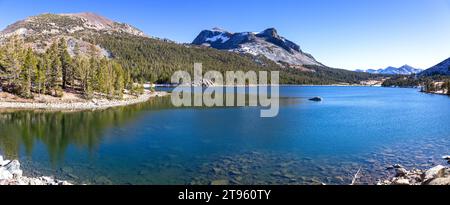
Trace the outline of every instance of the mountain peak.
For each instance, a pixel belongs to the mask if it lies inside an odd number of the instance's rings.
[[[69,16],[82,18],[92,23],[101,24],[109,26],[113,26],[115,22],[103,16],[99,15],[95,13],[89,12],[84,12],[80,13],[76,13],[62,14],[59,15],[65,16]]]
[[[224,29],[219,27],[215,27],[211,29],[213,30],[211,31],[224,32],[228,32]]]
[[[107,18],[97,14],[89,12],[82,12],[84,13],[55,14],[47,13],[34,16],[15,22],[2,31],[0,31],[0,43],[12,36],[21,36],[31,48],[37,52],[43,52],[56,40],[64,38],[68,45],[68,50],[70,54],[74,54],[75,45],[77,45],[81,53],[86,54],[89,49],[93,46],[96,46],[99,51],[99,55],[107,57],[111,56],[109,52],[88,40],[95,38],[99,35],[107,35],[130,36],[147,37],[142,31],[130,25],[113,21]]]
[[[19,21],[9,26],[4,30],[0,32],[0,36],[20,35],[24,36],[39,35],[72,35],[73,33],[86,32],[95,32],[100,31],[122,33],[126,33],[138,36],[146,36],[142,31],[127,24],[116,22],[105,17],[91,12],[84,12],[82,13],[77,13],[55,14],[47,13],[27,18],[27,19]]]
[[[298,66],[299,65],[312,65],[323,66],[322,64],[316,61],[312,55],[303,52],[298,45],[290,41],[279,35],[277,30],[274,28],[269,28],[259,33],[247,32],[232,33],[219,28],[214,28],[211,30],[204,30],[196,37],[192,44],[197,45],[204,45],[221,50],[225,50],[234,52],[251,54],[255,56],[262,55],[275,62],[283,65],[285,64]]]
[[[277,30],[274,28],[269,28],[259,33],[259,35],[264,36],[278,38],[279,36]]]
[[[410,69],[411,68],[415,68],[407,64],[404,65],[399,68],[406,68]]]

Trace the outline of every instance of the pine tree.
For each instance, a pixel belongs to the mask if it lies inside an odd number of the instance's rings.
[[[99,91],[101,87],[99,80],[100,78],[100,72],[101,68],[99,59],[98,58],[98,50],[94,45],[90,45],[88,52],[89,57],[90,55],[89,64],[89,68],[87,74],[87,86],[93,94],[94,91]]]
[[[86,60],[81,54],[79,45],[77,44],[75,44],[74,49],[74,57],[72,60],[72,65],[73,63],[72,70],[72,75],[73,75],[71,79],[72,82],[70,82],[72,86],[72,87],[77,86],[74,81],[78,81],[80,83],[82,84],[78,85],[82,91],[84,89],[82,80],[84,77],[84,73],[82,68],[80,67],[83,66],[82,63],[86,63],[82,60]]]
[[[19,77],[20,79],[20,74],[22,69],[24,58],[23,40],[17,36],[13,36],[9,38],[5,44],[3,53],[3,57],[1,58],[2,74],[0,77],[3,82],[1,83],[5,85],[5,90],[16,94],[20,93],[20,87],[21,83]]]
[[[2,46],[0,46],[0,91],[2,91],[3,83],[3,79],[2,79],[4,72],[5,74],[6,67],[5,63],[6,55],[5,48]]]
[[[26,53],[26,54],[22,68],[19,76],[20,80],[20,95],[27,98],[31,98],[32,97],[31,90],[31,84],[32,74],[34,70],[35,72],[37,65],[37,61],[31,48],[29,48]]]
[[[87,73],[88,75],[87,79],[88,81],[89,86],[92,90],[93,91],[98,91],[99,89],[99,75],[98,71],[100,66],[99,61],[96,57],[90,57],[89,62],[89,68]]]
[[[47,50],[42,59],[42,70],[44,73],[45,78],[44,85],[42,91],[43,94],[51,94],[52,84],[51,85],[52,66],[51,68],[52,61],[51,57],[50,50]]]
[[[93,88],[92,83],[91,66],[90,62],[87,58],[83,57],[78,57],[77,64],[77,76],[79,76],[81,85],[81,89],[87,99],[89,99],[93,97]]]
[[[125,89],[130,90],[131,90],[132,86],[131,75],[129,71],[128,70],[124,70],[124,83]]]
[[[104,58],[100,60],[99,65],[97,68],[97,80],[96,78],[97,84],[96,91],[100,92],[101,93],[107,93],[107,82],[106,82],[108,78],[109,71],[108,70],[108,63],[106,59],[107,58]]]
[[[44,58],[39,58],[34,75],[34,81],[36,89],[35,89],[38,94],[45,94],[46,90],[45,81],[46,83],[46,76],[47,66],[46,66]]]
[[[61,38],[58,45],[58,53],[60,60],[61,64],[62,82],[62,88],[66,90],[68,83],[69,85],[71,81],[72,82],[73,73],[72,68],[72,59],[69,53],[68,53],[66,40],[63,38]]]
[[[50,69],[49,84],[49,88],[52,96],[61,97],[63,93],[62,90],[62,64],[60,58],[58,54],[57,44],[55,42],[51,47],[49,51]]]
[[[121,99],[123,98],[123,93],[125,85],[124,76],[124,72],[122,66],[118,63],[117,62],[113,62],[113,67],[115,75],[114,87],[115,93],[114,95]]]
[[[107,65],[106,69],[104,82],[105,90],[105,94],[106,94],[108,99],[110,99],[114,98],[115,94],[115,87],[116,75],[113,65],[113,62],[105,58]]]

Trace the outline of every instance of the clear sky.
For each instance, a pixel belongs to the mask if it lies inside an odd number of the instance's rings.
[[[317,60],[329,66],[348,69],[371,68],[381,68],[389,66],[399,66],[406,64],[421,68],[431,67],[450,56],[450,0],[221,0],[96,0],[0,0],[0,29],[14,22],[25,17],[42,13],[55,13],[94,12],[112,19],[134,25],[149,35],[174,40],[178,42],[191,42],[201,30],[216,27],[220,27],[234,32],[243,31],[260,31],[270,27],[275,27],[281,35],[299,44],[304,51],[313,54]]]

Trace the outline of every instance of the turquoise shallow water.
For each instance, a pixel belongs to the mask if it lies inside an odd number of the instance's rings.
[[[279,115],[275,118],[259,118],[259,107],[208,108],[173,108],[169,98],[153,99],[147,103],[102,111],[73,113],[26,111],[3,111],[0,115],[0,149],[3,154],[21,159],[27,175],[53,175],[79,183],[98,184],[207,184],[215,180],[226,180],[230,184],[348,184],[358,169],[362,169],[362,176],[358,183],[371,184],[389,174],[384,167],[398,162],[408,167],[425,167],[447,163],[439,159],[443,155],[450,154],[450,97],[424,94],[415,89],[364,87],[312,87],[284,86],[280,88],[282,98]],[[307,99],[318,95],[324,98],[323,102],[312,102]]]

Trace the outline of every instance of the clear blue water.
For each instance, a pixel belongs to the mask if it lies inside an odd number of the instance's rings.
[[[311,87],[285,86],[280,88],[281,104],[279,115],[275,118],[259,118],[259,107],[208,108],[175,108],[170,105],[170,98],[157,98],[143,104],[101,111],[72,113],[27,111],[3,111],[0,115],[0,151],[8,156],[20,158],[28,175],[53,175],[79,183],[96,184],[208,184],[215,180],[226,180],[230,184],[348,184],[358,169],[362,170],[361,184],[372,184],[390,173],[384,169],[389,165],[399,163],[409,167],[423,168],[447,162],[439,160],[442,155],[450,154],[450,98],[446,96],[424,94],[415,89],[364,87]],[[324,102],[312,102],[307,99],[318,95],[324,98]]]

